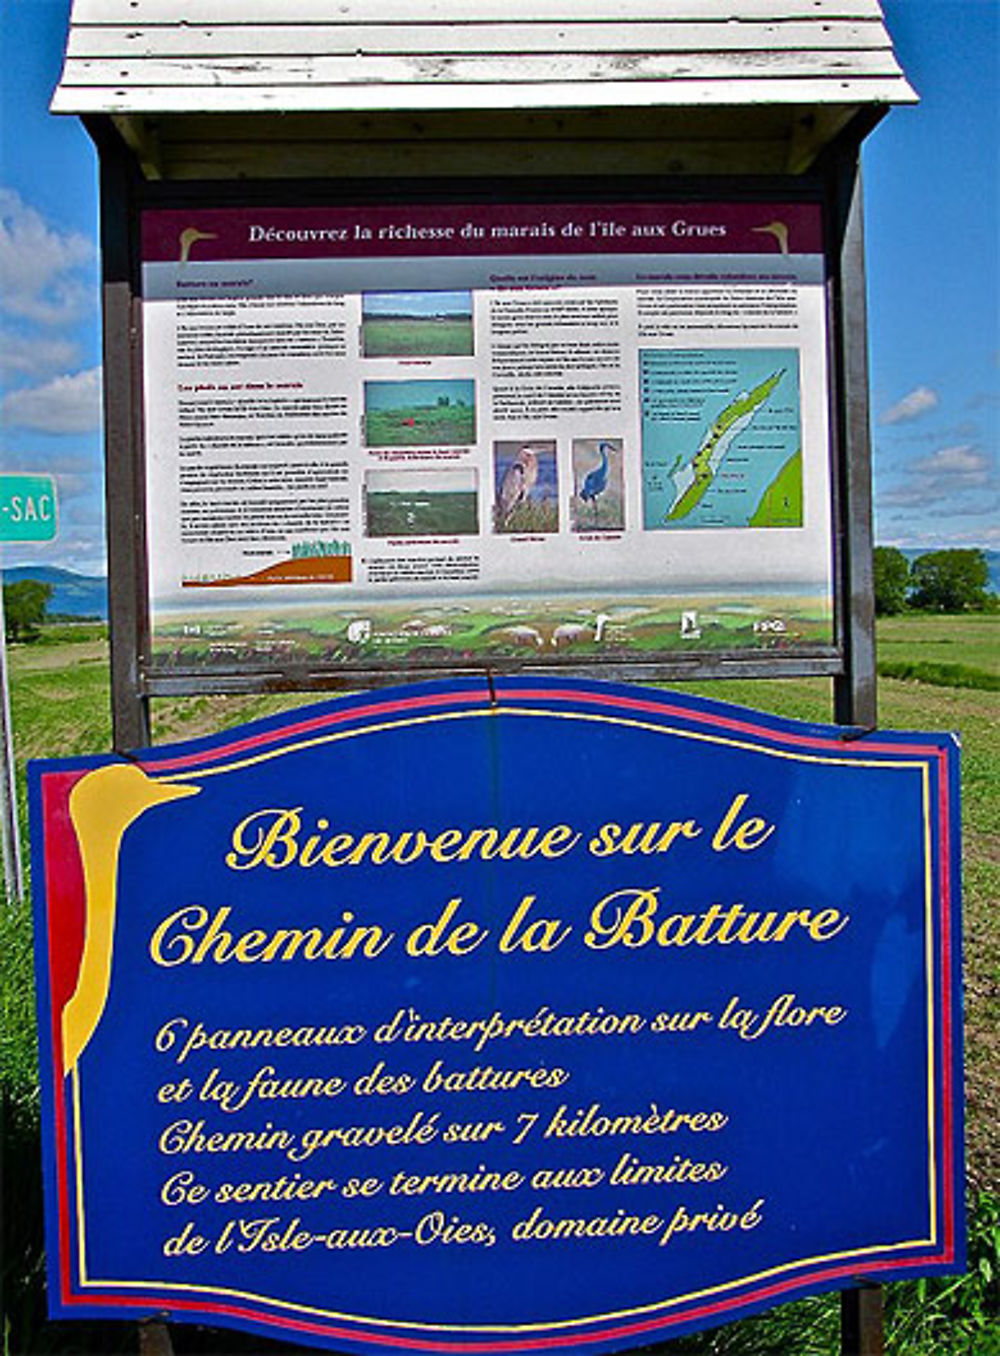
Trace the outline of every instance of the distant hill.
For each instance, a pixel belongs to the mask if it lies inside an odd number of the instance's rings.
[[[31,565],[4,568],[2,574],[4,583],[14,583],[28,578],[53,585],[53,592],[47,609],[50,614],[107,618],[108,613],[107,592],[107,579],[100,576],[83,575],[57,567],[41,565]]]

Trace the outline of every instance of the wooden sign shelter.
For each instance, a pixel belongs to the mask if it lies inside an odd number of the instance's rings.
[[[746,204],[802,207],[820,223],[822,321],[810,340],[819,377],[812,398],[824,468],[821,547],[829,561],[830,633],[816,642],[742,649],[699,644],[695,609],[680,617],[693,642],[646,660],[633,649],[600,664],[589,651],[559,653],[555,627],[506,625],[512,652],[477,660],[475,649],[443,666],[447,672],[563,670],[616,678],[825,675],[834,677],[838,722],[875,726],[870,474],[860,145],[889,107],[916,99],[895,58],[877,0],[369,0],[246,0],[237,8],[220,0],[74,0],[65,67],[51,107],[82,118],[100,153],[108,526],[115,742],[122,751],[149,743],[148,702],[155,696],[206,691],[321,690],[391,682],[402,666],[418,676],[443,671],[412,646],[403,662],[327,663],[274,649],[266,660],[219,650],[209,665],[189,663],[181,642],[169,663],[159,645],[149,572],[166,558],[148,486],[164,429],[150,376],[152,314],[145,266],[164,261],[148,243],[171,213],[216,213],[212,227],[195,227],[180,259],[229,223],[254,221],[275,240],[286,230],[338,229],[344,213],[359,208],[355,231],[400,229],[391,212],[409,204],[430,230],[459,205],[471,233],[481,210],[511,207],[539,234],[548,207],[572,233],[574,209],[592,209],[591,230],[609,203],[631,224],[651,205],[724,206],[737,223]],[[500,437],[494,443],[495,485],[484,462],[477,475],[481,534],[500,501]],[[863,1307],[846,1309],[846,1350],[877,1350]],[[777,256],[787,253],[783,221],[753,225]],[[587,506],[579,504],[574,547],[584,545]],[[464,405],[454,386],[437,395],[437,404]],[[365,482],[368,508],[383,482]],[[583,493],[583,440],[575,497]],[[178,366],[155,373],[177,383]],[[377,392],[362,413],[372,422]],[[644,490],[656,479],[652,458]]]

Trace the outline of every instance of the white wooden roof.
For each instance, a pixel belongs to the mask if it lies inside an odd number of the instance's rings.
[[[80,114],[352,113],[385,111],[669,108],[754,105],[857,106],[909,102],[916,98],[895,58],[877,0],[73,0],[65,66],[52,103],[53,112]]]

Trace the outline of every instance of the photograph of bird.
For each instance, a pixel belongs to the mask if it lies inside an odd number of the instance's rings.
[[[609,469],[608,453],[610,449],[609,444],[601,440],[598,444],[598,452],[601,459],[599,465],[589,471],[584,479],[579,495],[580,499],[584,502],[593,502],[596,522],[597,508],[596,500],[607,489]]]
[[[578,439],[573,442],[572,454],[574,478],[577,487],[572,505],[571,522],[574,530],[580,532],[603,530],[621,531],[624,527],[624,512],[622,466],[622,439]]]
[[[504,472],[500,484],[494,511],[495,519],[495,531],[505,531],[512,516],[520,505],[528,500],[538,479],[538,455],[532,447],[525,445],[518,450]]]

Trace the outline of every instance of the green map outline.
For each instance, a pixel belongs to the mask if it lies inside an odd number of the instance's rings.
[[[735,422],[747,414],[751,414],[763,404],[781,381],[787,369],[781,368],[760,383],[748,393],[742,393],[727,405],[713,421],[707,434],[691,460],[694,479],[665,516],[665,522],[675,522],[686,518],[698,505],[715,480],[717,473],[725,459],[715,468],[711,468],[711,456],[719,441]]]

